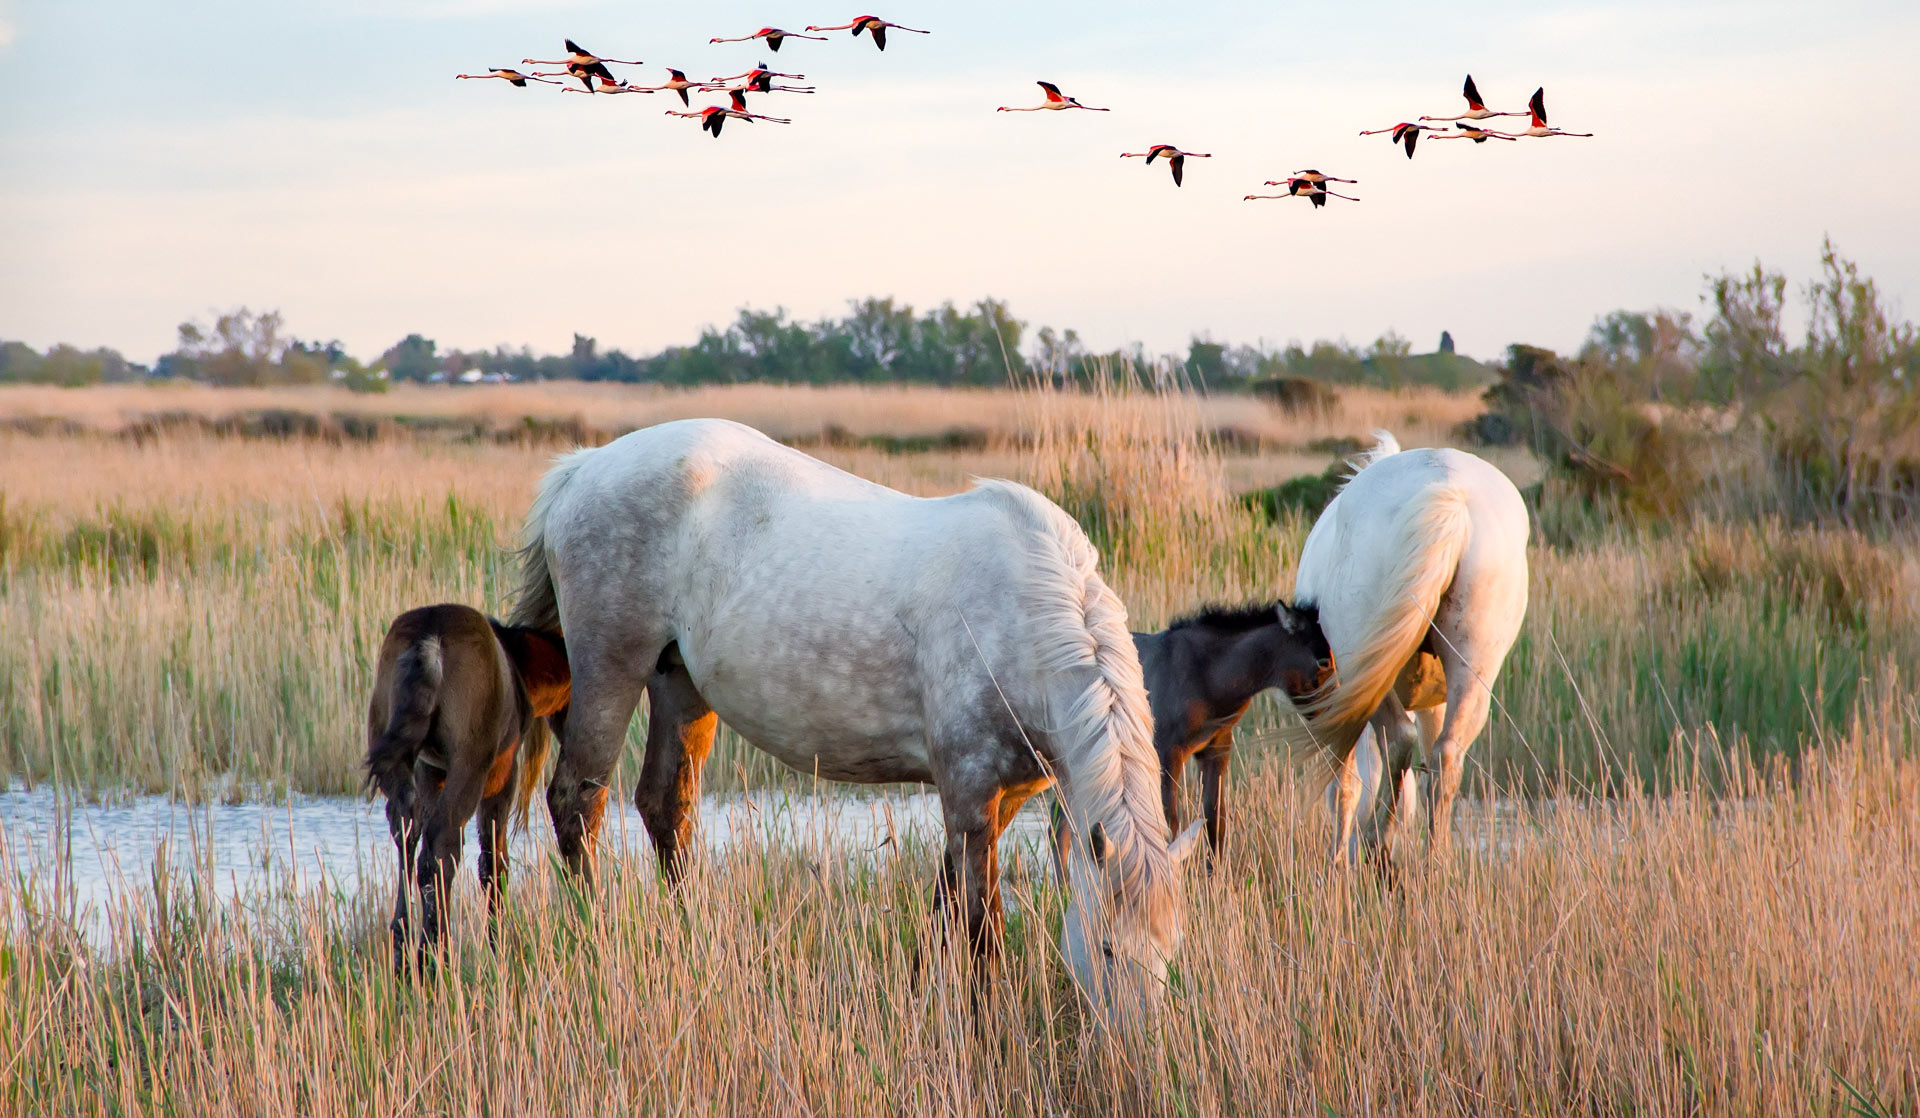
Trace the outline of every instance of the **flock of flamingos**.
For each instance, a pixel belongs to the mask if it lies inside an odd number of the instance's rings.
[[[702,128],[717,139],[727,118],[789,124],[791,119],[749,112],[746,96],[779,92],[812,94],[816,87],[775,84],[775,80],[803,81],[806,75],[771,71],[764,62],[739,74],[694,82],[682,69],[667,68],[668,80],[655,86],[635,85],[614,75],[608,65],[639,66],[641,61],[599,57],[566,38],[566,58],[521,60],[523,65],[563,66],[559,71],[530,71],[490,67],[485,74],[457,74],[458,79],[501,79],[523,89],[533,82],[561,86],[565,92],[617,94],[675,92],[687,109],[667,111],[667,115],[698,120]],[[1462,87],[1468,111],[1454,116],[1427,116],[1361,132],[1361,136],[1385,133],[1412,158],[1422,133],[1431,133],[1434,140],[1468,139],[1477,143],[1557,136],[1591,137],[1593,133],[1577,133],[1549,127],[1543,87],[1533,93],[1526,112],[1489,110],[1470,74]],[[1355,197],[1331,191],[1327,183],[1356,183],[1355,179],[1337,177],[1304,168],[1281,180],[1268,180],[1264,186],[1284,188],[1284,193],[1244,195],[1244,200],[1308,198],[1315,207],[1323,207],[1329,197],[1358,201]],[[871,15],[861,15],[842,25],[807,25],[807,32],[848,30],[856,37],[865,32],[883,52],[889,29],[920,34],[930,34]],[[1212,158],[1211,154],[1186,151],[1160,142],[1141,152],[1122,152],[1121,157],[1165,160],[1176,187],[1183,185],[1186,160]],[[1035,106],[999,106],[1000,113],[1077,110],[1107,112],[1108,108],[1084,105],[1049,81],[1038,81],[1047,99]],[[773,27],[763,27],[745,36],[711,38],[710,43],[763,41],[776,53],[786,39],[826,40],[825,36],[796,33]],[[1520,132],[1505,132],[1483,126],[1491,118],[1528,116],[1530,125]],[[730,103],[691,110],[690,92],[727,93]],[[566,78],[578,79],[581,90],[564,84]],[[1453,130],[1426,122],[1455,123]]]

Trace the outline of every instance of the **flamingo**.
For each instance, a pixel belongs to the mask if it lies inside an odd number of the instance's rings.
[[[1168,162],[1176,188],[1182,185],[1184,162],[1185,158],[1211,158],[1211,153],[1198,153],[1184,152],[1169,144],[1154,144],[1147,151],[1138,153],[1121,153],[1121,158],[1144,157],[1149,165],[1157,158],[1165,158]]]
[[[1295,179],[1303,180],[1322,187],[1328,182],[1357,183],[1357,180],[1348,179],[1329,176],[1315,169],[1307,169],[1294,172],[1292,178],[1282,181],[1269,180],[1263,184],[1268,186],[1285,185]]]
[[[1509,138],[1526,137],[1568,136],[1590,138],[1595,134],[1587,133],[1576,133],[1549,128],[1544,103],[1544,87],[1536,89],[1530,100],[1529,105],[1531,117],[1530,127],[1519,133],[1495,133]]]
[[[569,75],[581,79],[583,86],[592,89],[591,78],[602,78],[608,81],[616,80],[606,67],[607,63],[626,65],[642,65],[638,60],[631,61],[602,58],[586,51],[571,39],[564,39],[564,44],[569,56],[564,59],[552,60],[522,59],[523,64],[536,65],[565,65]]]
[[[531,75],[509,68],[489,68],[487,74],[457,74],[455,79],[501,79],[509,82],[516,87],[525,88],[529,81],[536,81],[542,84],[561,84],[536,75]]]
[[[776,72],[768,70],[764,61],[750,70],[734,75],[710,79],[710,83],[717,84],[743,79],[754,79],[764,75],[771,78],[784,78],[792,80],[804,80],[806,76],[802,74]]]
[[[856,38],[863,30],[870,33],[877,48],[884,52],[886,45],[886,29],[891,28],[914,33],[929,34],[931,33],[887,21],[871,15],[855,16],[853,21],[846,25],[824,26],[809,25],[805,30],[812,31],[827,31],[850,30]]]
[[[690,105],[688,93],[690,89],[706,90],[710,88],[709,83],[695,83],[688,80],[684,71],[668,68],[669,80],[659,86],[647,87],[630,86],[629,90],[635,92],[645,92],[668,91],[677,92],[685,105]]]
[[[749,121],[764,120],[774,123],[790,124],[792,120],[756,114],[737,109],[724,108],[720,106],[710,106],[702,110],[690,112],[667,110],[666,115],[685,118],[696,118],[700,120],[702,129],[710,132],[717,140],[726,117],[735,117]]]
[[[778,91],[812,94],[818,90],[812,86],[776,85],[772,83],[774,75],[769,71],[757,70],[739,87],[747,91],[759,93],[767,93]]]
[[[1413,157],[1416,145],[1421,131],[1446,132],[1444,128],[1408,122],[1401,122],[1387,128],[1360,131],[1359,135],[1364,136],[1385,132],[1391,134],[1391,142],[1403,143],[1409,160]]]
[[[598,93],[613,94],[648,92],[653,91],[634,87],[622,81],[605,77],[595,77],[593,86],[584,90],[565,87],[562,92],[598,94]]]
[[[1090,111],[1111,111],[1106,108],[1097,108],[1083,105],[1073,98],[1063,95],[1054,83],[1046,81],[1035,82],[1046,92],[1047,101],[1040,105],[1029,107],[1013,107],[1001,106],[995,111],[1054,111],[1072,109],[1082,109]]]
[[[1465,79],[1463,94],[1469,105],[1468,111],[1461,115],[1449,117],[1433,116],[1420,116],[1420,121],[1450,122],[1464,120],[1481,120],[1496,117],[1527,115],[1518,111],[1498,112],[1487,109],[1479,93],[1470,73]]]
[[[1286,194],[1263,195],[1251,194],[1244,196],[1243,200],[1272,199],[1281,199],[1299,196],[1308,197],[1316,208],[1325,206],[1327,196],[1340,198],[1358,202],[1358,198],[1329,191],[1322,186],[1317,187],[1311,180],[1300,177],[1293,177],[1282,183],[1272,183],[1268,185],[1284,185],[1288,188]]]
[[[1455,124],[1459,132],[1444,133],[1434,138],[1438,140],[1445,140],[1465,138],[1470,139],[1477,143],[1483,143],[1490,138],[1495,138],[1511,141],[1515,139],[1513,135],[1484,128],[1462,121]]]
[[[785,38],[808,39],[827,41],[824,36],[806,35],[788,32],[781,29],[770,27],[764,27],[747,36],[732,38],[715,37],[710,39],[710,43],[743,42],[755,39],[765,39],[770,50],[777,52]]]

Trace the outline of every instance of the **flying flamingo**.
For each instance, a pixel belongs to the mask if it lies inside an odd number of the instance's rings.
[[[540,65],[565,65],[568,74],[581,80],[583,85],[591,91],[592,85],[590,78],[603,78],[608,81],[614,81],[612,74],[606,67],[607,63],[626,65],[642,65],[638,60],[631,61],[602,58],[586,51],[570,39],[565,39],[564,44],[569,56],[564,59],[552,60],[522,59],[523,64]]]
[[[1046,81],[1035,82],[1046,92],[1047,101],[1040,105],[1029,107],[1013,107],[1001,106],[995,111],[1054,111],[1072,109],[1082,109],[1090,111],[1111,111],[1106,108],[1097,108],[1083,105],[1073,98],[1063,95],[1054,83]]]
[[[802,74],[784,73],[771,71],[766,68],[766,62],[761,62],[756,67],[738,74],[710,79],[710,84],[718,84],[743,79],[756,79],[762,76],[773,78],[783,78],[793,80],[804,80],[806,76]]]
[[[1413,157],[1416,144],[1422,131],[1446,133],[1446,129],[1417,123],[1401,122],[1387,128],[1361,131],[1359,135],[1363,136],[1381,133],[1390,133],[1391,142],[1403,143],[1409,160]]]
[[[794,33],[771,27],[764,27],[747,36],[732,38],[715,37],[710,39],[710,43],[743,42],[755,39],[765,39],[770,50],[777,53],[784,39],[789,38],[827,41],[824,36],[805,35]]]
[[[1157,158],[1165,158],[1168,162],[1176,187],[1182,186],[1184,162],[1185,158],[1211,158],[1210,153],[1196,153],[1184,152],[1169,144],[1154,144],[1147,151],[1138,153],[1121,153],[1121,158],[1144,157],[1149,165]]]
[[[1463,94],[1469,105],[1468,111],[1462,115],[1448,117],[1434,116],[1420,116],[1421,121],[1449,122],[1464,120],[1481,120],[1495,117],[1522,116],[1527,114],[1519,112],[1497,112],[1488,109],[1479,94],[1473,79],[1469,73],[1464,81]]]
[[[593,86],[584,90],[565,87],[562,92],[588,93],[593,94],[618,94],[644,92],[652,91],[631,86],[624,82],[606,77],[595,77]]]
[[[1544,103],[1544,87],[1536,89],[1529,102],[1531,117],[1530,127],[1519,133],[1496,133],[1510,138],[1525,137],[1569,136],[1591,138],[1594,134],[1588,133],[1575,133],[1549,128]]]
[[[856,38],[863,30],[870,33],[877,48],[884,52],[886,45],[886,29],[891,28],[914,33],[927,34],[931,33],[887,21],[871,15],[856,16],[853,21],[846,25],[824,26],[809,25],[805,30],[812,31],[827,31],[850,30]]]
[[[1490,138],[1512,141],[1516,138],[1511,134],[1487,129],[1462,121],[1455,124],[1459,132],[1443,133],[1433,139],[1438,140],[1447,140],[1465,138],[1473,140],[1476,144],[1485,142]]]
[[[668,91],[677,92],[685,105],[690,105],[688,93],[690,89],[706,90],[711,87],[706,83],[695,83],[688,80],[684,71],[668,67],[669,80],[658,86],[649,87],[629,86],[629,92],[645,92]]]
[[[702,129],[708,131],[717,139],[725,119],[729,117],[735,117],[749,121],[764,120],[774,123],[790,124],[792,120],[756,114],[737,109],[724,108],[720,106],[710,106],[702,110],[690,112],[667,110],[666,115],[685,118],[696,118],[700,120]]]
[[[1294,172],[1292,177],[1288,180],[1279,181],[1269,180],[1263,184],[1270,186],[1285,185],[1296,179],[1308,182],[1323,187],[1326,182],[1357,183],[1357,180],[1348,179],[1329,176],[1315,169],[1306,169]]]
[[[536,81],[542,84],[561,84],[539,76],[527,74],[510,68],[489,68],[487,74],[457,74],[456,79],[500,79],[508,81],[516,87],[525,88],[529,81]]]
[[[1284,185],[1288,188],[1286,194],[1264,195],[1251,194],[1244,196],[1243,200],[1272,199],[1281,199],[1299,196],[1309,198],[1315,207],[1324,207],[1329,196],[1358,202],[1358,198],[1332,192],[1306,178],[1296,177],[1287,180],[1283,183],[1273,183],[1268,185]]]

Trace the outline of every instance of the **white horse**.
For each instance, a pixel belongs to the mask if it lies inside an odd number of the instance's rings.
[[[1401,451],[1391,435],[1381,431],[1376,446],[1318,519],[1304,547],[1296,577],[1295,602],[1316,607],[1336,664],[1336,685],[1307,706],[1307,729],[1344,761],[1332,798],[1335,859],[1353,856],[1356,819],[1367,808],[1369,845],[1377,838],[1367,790],[1384,776],[1389,790],[1402,790],[1412,751],[1395,747],[1383,773],[1379,756],[1361,757],[1375,739],[1402,740],[1402,735],[1385,733],[1397,712],[1383,706],[1390,698],[1414,713],[1429,765],[1439,765],[1427,788],[1428,821],[1436,854],[1444,851],[1466,753],[1488,719],[1492,686],[1522,623],[1527,603],[1529,518],[1521,495],[1502,472],[1474,455],[1451,449]],[[1371,718],[1377,731],[1360,741]]]
[[[1179,937],[1183,900],[1175,863],[1196,845],[1191,831],[1169,849],[1146,693],[1122,603],[1095,572],[1097,554],[1072,519],[1037,493],[1009,482],[982,481],[964,495],[916,499],[848,474],[733,422],[704,419],[665,423],[562,458],[548,471],[529,517],[515,625],[564,630],[573,675],[572,696],[548,799],[563,857],[588,875],[609,778],[642,691],[649,693],[651,725],[636,798],[668,879],[677,879],[717,714],[757,747],[799,771],[853,783],[929,782],[939,789],[948,840],[935,905],[960,907],[975,956],[994,957],[1001,939],[996,841],[1024,800],[1058,778],[1083,842],[1061,944],[1078,982],[1103,1005],[1123,990],[1158,992]]]

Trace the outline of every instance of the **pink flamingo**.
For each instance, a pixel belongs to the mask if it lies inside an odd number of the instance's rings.
[[[1444,133],[1433,138],[1437,140],[1470,139],[1477,143],[1483,143],[1490,139],[1514,140],[1514,135],[1487,129],[1462,121],[1455,124],[1459,132]]]
[[[1280,199],[1294,197],[1308,197],[1316,208],[1324,207],[1329,196],[1358,202],[1360,199],[1330,191],[1306,178],[1296,177],[1287,180],[1283,183],[1272,183],[1268,185],[1286,185],[1287,193],[1283,194],[1265,195],[1251,194],[1244,196],[1243,200],[1272,199]]]
[[[809,25],[805,30],[812,31],[827,31],[850,30],[856,38],[863,30],[870,33],[877,48],[884,52],[886,44],[886,30],[890,28],[920,34],[931,33],[887,21],[871,15],[856,16],[850,24],[830,26],[817,26]]]
[[[489,68],[487,74],[457,74],[455,79],[501,79],[509,82],[516,87],[525,88],[530,80],[544,84],[560,84],[543,77],[528,74],[509,68]]]
[[[1420,121],[1450,122],[1464,120],[1481,120],[1495,117],[1522,116],[1527,114],[1519,112],[1498,112],[1488,109],[1478,92],[1472,76],[1468,74],[1465,80],[1463,95],[1470,106],[1466,113],[1451,117],[1429,116],[1420,116]]]
[[[1057,111],[1071,109],[1081,109],[1091,111],[1111,111],[1106,108],[1097,108],[1083,105],[1073,98],[1065,96],[1054,83],[1046,81],[1036,82],[1046,93],[1047,101],[1040,105],[1029,107],[1013,107],[1001,106],[995,111]]]
[[[1416,123],[1402,122],[1387,128],[1360,131],[1359,135],[1364,136],[1385,132],[1391,134],[1391,142],[1403,143],[1409,160],[1413,157],[1420,132],[1424,131],[1445,133],[1445,129]]]
[[[1157,158],[1164,158],[1168,161],[1174,182],[1177,188],[1182,185],[1184,162],[1186,158],[1211,158],[1211,153],[1198,153],[1184,152],[1169,144],[1154,144],[1147,152],[1133,153],[1121,153],[1121,158],[1144,157],[1149,165]]]
[[[732,38],[715,37],[710,39],[710,43],[743,42],[758,39],[765,39],[770,50],[778,52],[783,41],[788,38],[828,41],[824,36],[805,35],[788,32],[781,29],[770,27],[764,27],[747,36]]]
[[[565,65],[568,75],[578,78],[591,91],[591,78],[602,78],[610,82],[616,80],[606,67],[607,63],[626,65],[642,65],[638,60],[630,61],[602,58],[586,51],[570,39],[565,39],[564,44],[569,56],[564,59],[552,60],[522,59],[523,64],[536,65]]]
[[[1510,138],[1531,137],[1565,136],[1591,138],[1594,134],[1569,132],[1548,127],[1547,115],[1544,103],[1544,88],[1540,87],[1532,96],[1529,103],[1531,118],[1530,127],[1520,133],[1496,133]]]

